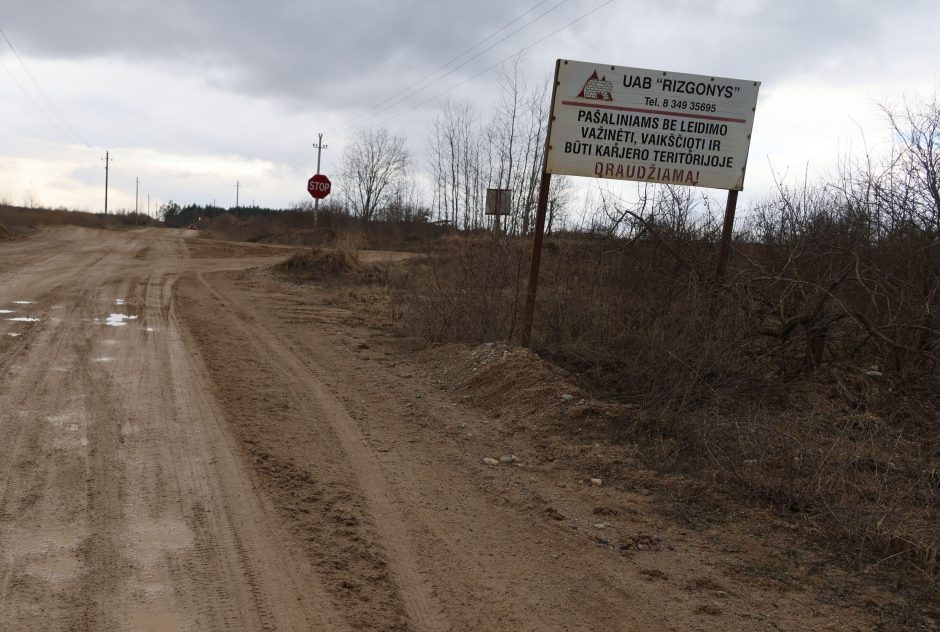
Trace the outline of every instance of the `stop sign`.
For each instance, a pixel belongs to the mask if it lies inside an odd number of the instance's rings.
[[[322,174],[318,174],[311,177],[308,181],[307,189],[311,196],[316,199],[322,199],[329,195],[331,188],[331,182],[328,177]]]

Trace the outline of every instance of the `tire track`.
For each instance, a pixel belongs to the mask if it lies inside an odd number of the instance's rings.
[[[278,364],[272,368],[296,399],[307,400],[305,408],[322,413],[316,418],[321,426],[326,421],[327,428],[336,438],[358,483],[356,491],[364,496],[365,504],[359,511],[364,511],[377,532],[400,599],[414,629],[433,631],[450,628],[418,568],[417,562],[410,549],[404,524],[398,505],[389,488],[376,457],[367,446],[358,427],[340,401],[331,394],[320,378],[311,372],[306,364],[295,355],[287,344],[262,325],[264,321],[243,304],[237,304],[220,290],[209,283],[201,272],[197,277],[200,284],[213,298],[219,307],[230,315],[242,338],[255,347],[257,358],[278,358]],[[359,526],[356,515],[341,512],[333,516],[351,528]],[[272,472],[267,475],[282,478],[300,475],[290,472]],[[261,467],[271,469],[266,463],[267,457],[263,455],[256,457]],[[328,501],[323,505],[330,510],[334,504]]]

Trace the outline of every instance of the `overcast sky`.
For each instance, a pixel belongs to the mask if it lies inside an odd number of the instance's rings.
[[[536,81],[549,75],[559,58],[762,81],[745,184],[745,199],[754,199],[773,185],[775,171],[791,180],[832,170],[840,154],[884,145],[889,138],[877,106],[930,97],[938,83],[940,2],[924,0],[890,3],[867,0],[711,0],[641,0],[417,1],[215,0],[39,0],[0,0],[0,24],[28,71],[3,39],[0,45],[0,200],[101,211],[103,202],[105,150],[113,157],[109,208],[134,208],[135,178],[139,178],[143,210],[149,193],[152,210],[167,200],[234,206],[236,180],[241,182],[241,203],[279,207],[307,198],[304,181],[315,171],[317,132],[324,133],[323,173],[336,174],[347,138],[362,124],[383,125],[406,138],[418,169],[424,169],[430,122],[443,99],[427,99],[445,92],[487,108],[497,97],[496,69],[480,73],[525,49],[521,68]],[[406,92],[403,102],[372,118],[366,116],[374,107],[496,32],[470,55],[506,39],[415,95],[422,84]]]

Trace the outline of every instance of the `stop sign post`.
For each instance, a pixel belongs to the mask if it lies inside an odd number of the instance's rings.
[[[308,182],[307,189],[309,193],[316,201],[324,198],[331,192],[331,182],[328,177],[322,174],[316,174],[309,179]]]

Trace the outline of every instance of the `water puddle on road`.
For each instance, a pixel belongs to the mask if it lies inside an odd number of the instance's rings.
[[[114,327],[124,327],[127,323],[126,321],[138,319],[136,315],[132,315],[116,313],[111,313],[108,317],[105,322],[106,325]]]
[[[81,563],[76,554],[80,538],[77,534],[53,530],[44,530],[37,533],[15,530],[4,538],[6,556],[9,561],[20,560],[25,562],[27,573],[52,581],[63,581],[75,578],[81,570]]]
[[[10,332],[6,334],[9,337],[18,337],[22,334],[14,332]]]
[[[75,432],[79,430],[81,426],[79,422],[73,421],[74,416],[69,414],[47,416],[47,421],[58,428],[71,432]]]
[[[178,632],[181,628],[182,621],[178,614],[168,609],[153,605],[141,605],[136,607],[131,611],[130,618],[130,630],[144,630],[148,632]]]
[[[10,314],[15,312],[12,310],[4,309],[0,309],[0,314]]]
[[[31,305],[36,303],[34,301],[18,300],[17,301],[13,301],[14,304],[21,305]]]
[[[41,319],[34,317],[12,317],[4,319],[11,322],[40,322]]]

